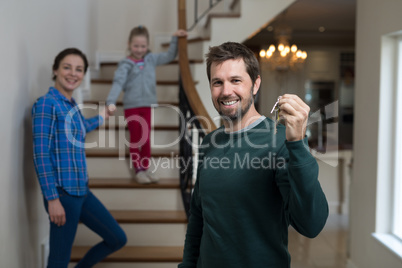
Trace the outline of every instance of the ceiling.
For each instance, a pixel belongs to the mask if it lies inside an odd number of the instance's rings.
[[[274,29],[280,25],[286,25],[291,27],[292,33],[290,43],[295,43],[302,49],[305,47],[324,47],[335,46],[354,47],[355,43],[356,7],[356,0],[296,0],[293,4],[275,18],[266,24],[261,30],[244,42],[245,45],[255,48],[260,47],[268,47],[269,44],[276,43],[274,36]],[[324,31],[319,31],[319,27],[325,27]]]

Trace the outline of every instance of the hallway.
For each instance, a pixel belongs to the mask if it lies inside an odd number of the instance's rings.
[[[292,268],[346,268],[348,234],[348,215],[330,214],[326,225],[323,231],[315,238],[311,239],[304,237],[299,234],[291,227],[289,231],[289,250],[292,258],[291,265]]]

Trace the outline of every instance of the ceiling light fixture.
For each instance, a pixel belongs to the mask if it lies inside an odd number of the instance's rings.
[[[270,44],[267,49],[262,49],[260,52],[260,56],[261,60],[269,65],[273,70],[280,71],[287,71],[290,69],[297,70],[295,69],[301,68],[304,62],[307,57],[307,52],[301,50],[294,44],[290,45],[289,41],[291,36],[291,28],[287,26],[280,26],[274,28],[274,36],[277,41],[277,46]]]

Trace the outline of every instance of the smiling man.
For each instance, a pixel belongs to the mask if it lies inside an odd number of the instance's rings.
[[[235,130],[245,127],[237,124],[245,121],[246,122],[251,118],[258,116],[258,114],[255,108],[253,99],[259,88],[261,80],[259,76],[256,79],[252,80],[246,71],[244,61],[241,59],[231,59],[221,63],[212,63],[210,67],[211,71],[209,71],[215,75],[210,79],[211,90],[213,102],[216,109],[223,118],[226,123],[236,123]]]
[[[200,148],[200,159],[197,176],[191,203],[190,215],[185,243],[183,261],[178,267],[183,268],[195,267],[200,268],[290,268],[290,256],[288,250],[288,228],[291,224],[297,231],[306,236],[312,238],[318,235],[324,226],[328,216],[328,206],[326,198],[318,181],[318,166],[314,157],[310,154],[305,133],[309,111],[309,107],[297,96],[288,94],[281,96],[279,103],[280,110],[279,114],[284,124],[278,125],[275,132],[275,122],[259,114],[254,105],[254,98],[259,89],[261,81],[258,62],[253,53],[241,43],[228,42],[219,46],[211,47],[207,56],[207,71],[213,104],[223,119],[223,126],[205,137]]]

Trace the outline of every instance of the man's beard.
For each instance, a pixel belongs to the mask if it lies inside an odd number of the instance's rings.
[[[228,114],[224,114],[221,108],[218,112],[223,120],[233,123],[236,123],[240,121],[243,117],[249,110],[253,102],[252,90],[251,89],[251,94],[247,104],[245,107],[243,107],[242,102],[244,100],[240,100],[240,104],[239,106],[234,113]]]

